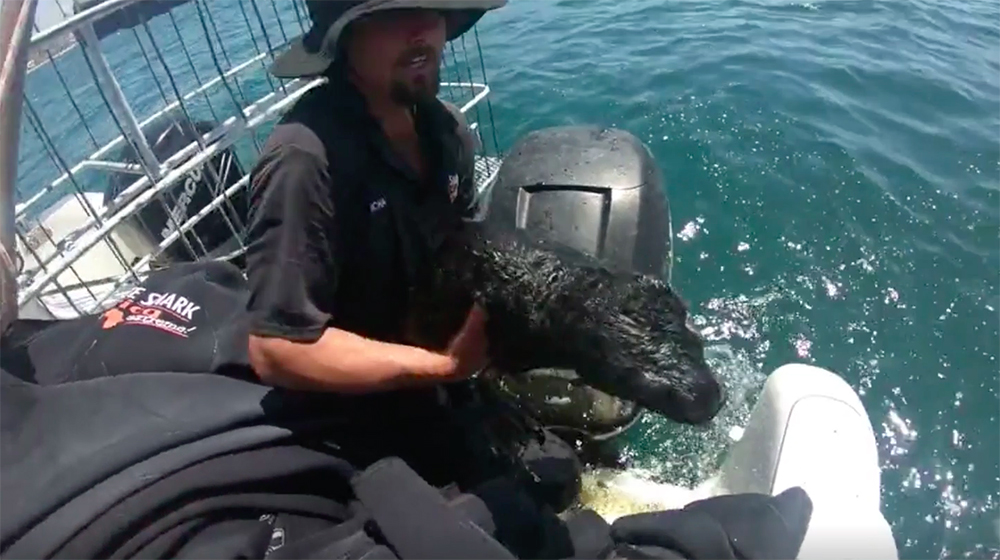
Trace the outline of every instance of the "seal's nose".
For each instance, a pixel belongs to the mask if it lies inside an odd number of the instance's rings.
[[[699,384],[695,389],[695,395],[686,408],[685,420],[689,423],[695,425],[701,425],[706,424],[715,418],[727,401],[727,393],[723,384],[712,378],[712,381]]]

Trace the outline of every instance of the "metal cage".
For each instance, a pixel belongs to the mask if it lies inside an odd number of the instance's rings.
[[[7,240],[16,274],[18,312],[22,318],[58,319],[98,312],[155,267],[180,260],[238,258],[242,251],[250,169],[267,134],[284,110],[324,79],[279,80],[266,72],[270,61],[309,25],[303,0],[77,0],[76,11],[55,27],[34,33],[28,46],[11,43],[6,52],[19,52],[20,79],[4,85],[23,100],[23,118],[0,132],[0,141],[19,143],[15,189],[3,184],[4,224],[12,223],[13,242]],[[481,141],[476,160],[477,190],[486,194],[496,176],[501,157],[488,96],[490,92],[476,28],[448,45],[442,70],[442,98],[458,106]],[[10,13],[33,12],[36,0],[3,0]],[[20,18],[13,27],[22,30],[34,17]]]

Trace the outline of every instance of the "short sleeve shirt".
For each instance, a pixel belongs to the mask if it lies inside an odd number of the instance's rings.
[[[396,157],[376,122],[367,113],[361,96],[345,82],[333,80],[306,93],[273,129],[251,174],[251,210],[247,257],[251,334],[308,342],[316,340],[327,327],[336,327],[381,340],[398,341],[405,314],[408,287],[413,269],[426,266],[427,244],[473,210],[475,142],[459,111],[435,100],[415,109],[415,119],[429,173],[424,181]]]

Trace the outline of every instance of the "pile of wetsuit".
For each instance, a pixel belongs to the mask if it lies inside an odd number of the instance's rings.
[[[684,509],[627,516],[610,525],[591,510],[567,507],[579,485],[579,466],[568,447],[539,427],[516,421],[452,390],[450,400],[435,391],[347,398],[272,389],[256,383],[247,365],[241,310],[246,296],[241,273],[225,263],[181,265],[156,273],[100,315],[59,322],[19,321],[3,336],[0,363],[0,557],[7,558],[715,558],[792,558],[798,553],[811,512],[810,500],[799,488],[776,496],[736,495],[695,502]]]

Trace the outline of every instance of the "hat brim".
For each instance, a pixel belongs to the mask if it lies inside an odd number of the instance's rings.
[[[324,48],[314,53],[307,50],[301,36],[293,40],[287,50],[275,58],[270,68],[270,73],[275,77],[287,79],[321,75],[333,63],[336,49],[325,46],[337,44],[344,30],[351,23],[361,17],[375,12],[394,9],[415,8],[463,12],[461,16],[450,21],[447,33],[447,41],[454,40],[472,28],[486,12],[505,6],[508,0],[367,0],[348,10],[330,26],[323,41]]]
[[[334,60],[322,51],[311,53],[305,47],[302,37],[293,40],[287,50],[275,58],[269,69],[272,75],[279,78],[288,79],[309,76],[318,76],[325,72]]]

